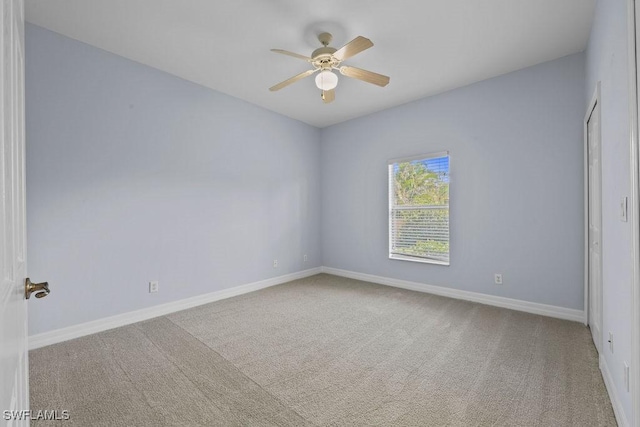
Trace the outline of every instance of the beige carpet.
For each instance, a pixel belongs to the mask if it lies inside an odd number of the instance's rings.
[[[615,422],[588,329],[578,323],[554,319],[322,274],[121,328],[31,351],[31,409],[68,409],[72,420],[57,424],[65,426],[228,426],[265,425],[283,426],[328,425],[451,426],[614,426]],[[54,423],[36,422],[37,426]]]

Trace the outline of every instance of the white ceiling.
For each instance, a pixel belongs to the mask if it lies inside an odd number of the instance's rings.
[[[27,21],[81,41],[318,127],[323,127],[577,52],[585,50],[596,0],[330,0],[312,1],[288,0],[26,0]],[[333,46],[338,48],[359,34],[371,39],[375,46],[344,62],[350,65],[389,75],[392,82],[384,88],[340,76],[335,103],[324,105],[312,77],[276,92],[269,92],[268,87],[310,68],[306,61],[270,52],[271,47],[308,55],[320,45],[315,36],[324,30],[334,34]]]

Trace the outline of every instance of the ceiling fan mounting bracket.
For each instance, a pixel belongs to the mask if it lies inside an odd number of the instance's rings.
[[[318,39],[322,45],[326,47],[327,46],[330,44],[333,38],[333,37],[330,33],[326,32],[324,32],[318,35]]]

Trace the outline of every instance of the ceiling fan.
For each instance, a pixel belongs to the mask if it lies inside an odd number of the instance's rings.
[[[306,71],[273,86],[268,90],[276,91],[313,74],[319,72],[315,79],[316,86],[322,91],[321,98],[326,103],[331,103],[335,98],[335,88],[338,82],[338,77],[332,70],[338,70],[342,75],[354,78],[383,87],[387,85],[391,79],[387,76],[350,66],[341,66],[341,62],[373,46],[372,41],[360,35],[338,50],[329,46],[333,35],[325,32],[320,34],[318,38],[323,47],[314,50],[310,57],[279,49],[270,49],[274,52],[305,60],[311,64],[314,68]]]

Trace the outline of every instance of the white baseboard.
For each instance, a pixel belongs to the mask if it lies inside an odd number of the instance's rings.
[[[427,293],[480,303],[514,310],[579,322],[584,322],[584,311],[537,303],[478,293],[415,282],[402,280],[362,273],[328,267],[322,267],[322,272],[325,273],[404,289]]]
[[[624,412],[622,405],[620,401],[609,369],[604,356],[600,355],[599,360],[599,365],[604,381],[607,390],[611,401],[615,417],[619,427],[628,427],[629,425]]]
[[[180,300],[80,324],[38,334],[29,337],[29,350],[34,349],[126,325],[183,310],[193,307],[224,299],[310,276],[323,272],[334,275],[405,289],[433,294],[481,303],[489,305],[579,322],[584,322],[584,311],[483,294],[373,275],[327,267],[318,267],[243,285],[194,297]]]
[[[65,341],[138,322],[205,304],[251,292],[299,279],[315,275],[321,272],[321,267],[310,269],[238,286],[194,297],[184,299],[105,318],[30,336],[28,342],[30,350]]]

